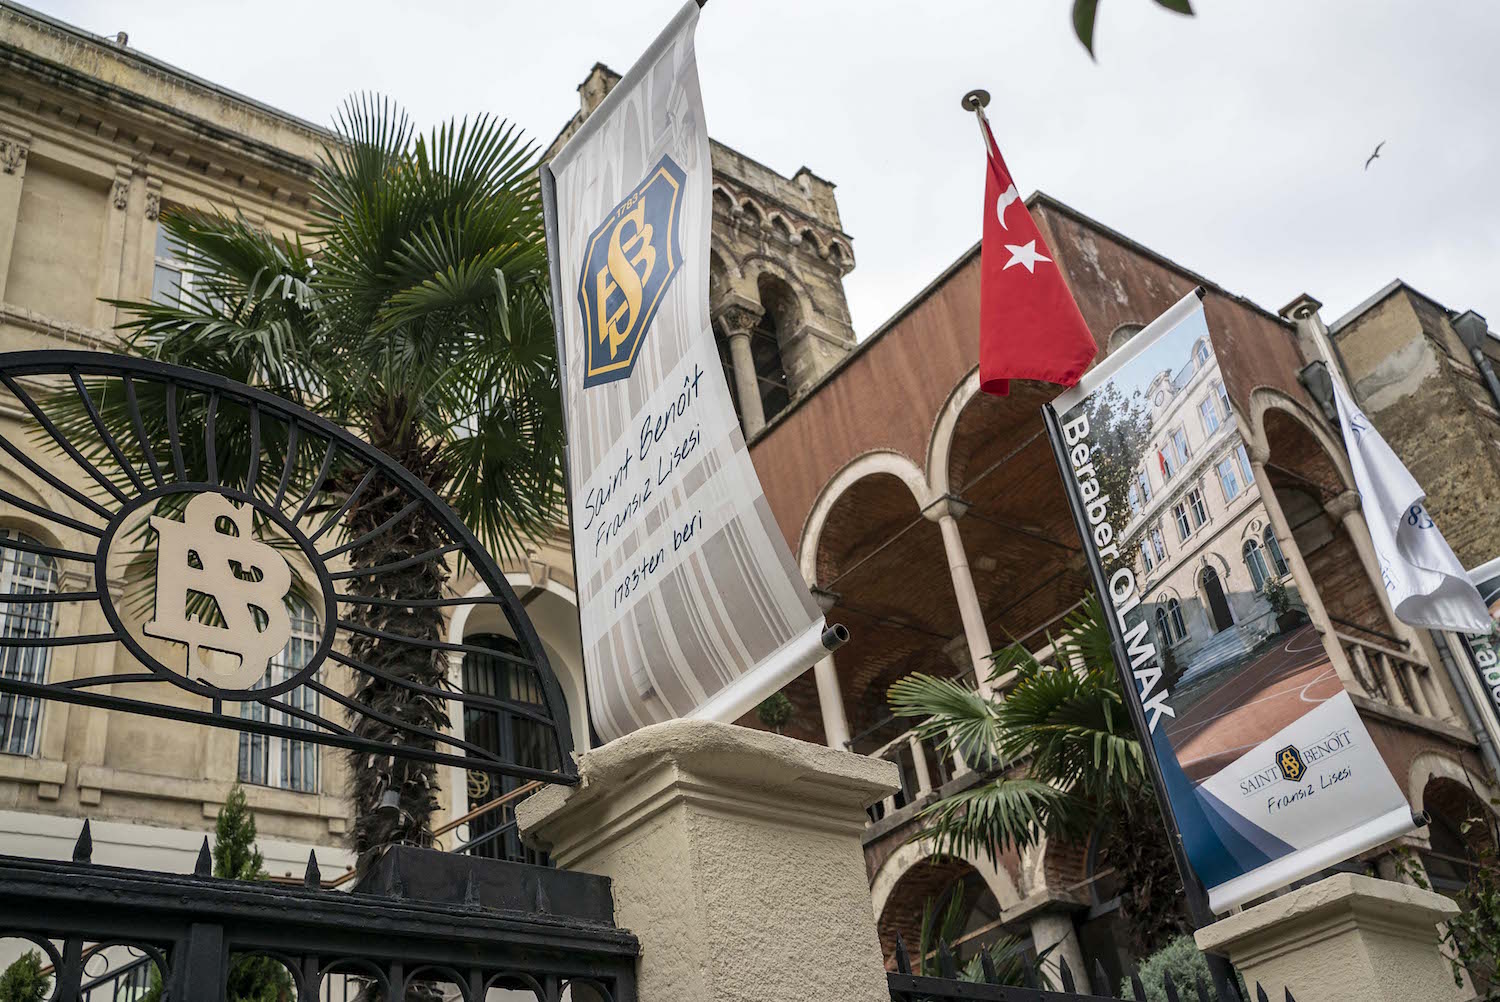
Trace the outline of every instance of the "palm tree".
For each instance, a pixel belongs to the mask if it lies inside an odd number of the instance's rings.
[[[983,854],[993,862],[1005,848],[1024,849],[1044,838],[1080,841],[1101,833],[1104,858],[1117,870],[1122,888],[1122,909],[1143,952],[1183,931],[1188,931],[1181,888],[1146,770],[1145,759],[1123,700],[1111,652],[1109,634],[1097,599],[1091,595],[1064,620],[1061,637],[1054,642],[1055,667],[1043,663],[1018,643],[992,655],[991,679],[1016,673],[1015,683],[1003,699],[989,699],[949,679],[914,673],[892,685],[889,696],[895,714],[919,719],[915,732],[940,748],[956,750],[966,762],[999,765],[985,781],[929,805],[917,816],[924,823],[915,839],[932,842],[938,852],[957,856]]]
[[[350,100],[335,119],[335,134],[315,168],[309,243],[270,235],[238,216],[198,211],[166,212],[161,222],[193,278],[177,303],[125,302],[129,347],[149,357],[221,374],[291,399],[351,430],[403,465],[457,512],[494,555],[506,557],[559,524],[562,428],[534,145],[510,124],[484,116],[418,134],[404,113],[383,99]],[[356,822],[351,836],[363,866],[384,846],[398,842],[427,844],[437,788],[435,766],[351,755]],[[437,687],[447,685],[447,654],[359,634],[348,653],[401,679]],[[348,553],[351,569],[376,567],[437,550],[446,539],[431,517],[414,516]],[[363,675],[354,698],[410,725],[440,731],[449,726],[445,702]],[[452,571],[442,559],[427,559],[398,572],[360,579],[361,594],[378,599],[439,599]],[[408,638],[443,639],[442,609],[429,605],[359,605],[347,614],[358,625]],[[349,537],[355,540],[395,516],[409,498],[393,486],[370,483],[345,516]],[[332,477],[324,505],[336,509],[355,489],[353,477]],[[389,741],[393,729],[366,715],[352,721],[357,735]],[[379,810],[387,790],[399,791],[399,811]]]

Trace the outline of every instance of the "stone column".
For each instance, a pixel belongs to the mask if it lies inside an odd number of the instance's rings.
[[[580,786],[549,786],[518,805],[517,818],[525,840],[548,851],[557,866],[612,878],[616,923],[639,936],[638,995],[653,1002],[736,1002],[777,998],[813,1002],[887,1002],[889,997],[860,840],[868,819],[863,809],[899,785],[894,764],[746,728],[700,720],[676,720],[643,728],[580,757]]]
[[[717,318],[728,340],[736,388],[745,435],[748,439],[762,429],[766,424],[750,342],[751,335],[764,313],[759,307],[745,302],[735,302],[720,308]]]
[[[993,652],[979,600],[956,520],[968,511],[968,504],[953,495],[945,495],[922,511],[927,518],[937,523],[941,531],[952,583],[960,613],[979,692],[985,696],[991,693],[988,675],[990,666],[989,657]]]
[[[848,747],[851,735],[838,678],[834,657],[830,654],[814,665],[814,675],[827,746],[843,751]]]
[[[1066,960],[1078,988],[1087,992],[1091,981],[1073,919],[1068,913],[1053,911],[1036,915],[1029,921],[1033,944],[1038,953],[1052,949],[1042,964],[1054,986],[1061,991],[1060,961]],[[1111,987],[1107,985],[1093,985],[1094,992],[1108,991]]]
[[[18,228],[19,204],[31,139],[29,135],[12,135],[0,136],[0,301],[4,300],[5,288],[14,241]]]
[[[1226,955],[1243,976],[1253,996],[1258,982],[1268,997],[1280,998],[1287,989],[1297,998],[1331,1002],[1398,1002],[1464,998],[1455,986],[1449,964],[1439,950],[1437,926],[1458,913],[1458,906],[1443,896],[1405,884],[1355,874],[1339,873],[1265,902],[1196,931],[1198,948]]]
[[[1417,660],[1425,661],[1429,669],[1426,680],[1426,692],[1413,694],[1419,698],[1427,697],[1433,715],[1443,718],[1453,717],[1451,705],[1435,673],[1441,661],[1427,631],[1414,629],[1396,616],[1383,582],[1378,560],[1367,523],[1363,516],[1359,495],[1356,491],[1346,490],[1325,505],[1325,510],[1343,526],[1358,554],[1365,572],[1378,596],[1383,612],[1395,635],[1405,641]],[[1420,687],[1425,680],[1414,680]]]
[[[931,792],[934,786],[923,746],[920,739],[913,733],[908,739],[908,746],[913,758],[913,765],[917,783],[917,794],[919,798]]]
[[[1320,632],[1327,653],[1339,677],[1351,692],[1365,694],[1364,688],[1356,678],[1297,544],[1265,469],[1267,456],[1257,451],[1250,454],[1252,473],[1275,536],[1292,573],[1302,602],[1314,627]]]

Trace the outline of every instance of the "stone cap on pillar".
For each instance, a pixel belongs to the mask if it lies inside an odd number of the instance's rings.
[[[642,823],[660,810],[687,799],[716,811],[764,816],[792,826],[859,832],[867,820],[863,809],[899,788],[899,770],[894,763],[745,727],[703,720],[684,719],[649,725],[580,757],[580,783],[577,787],[547,786],[516,806],[518,826],[527,842],[545,849],[564,867],[599,838],[618,837],[621,828]]]
[[[1201,950],[1229,955],[1237,966],[1308,945],[1320,939],[1315,930],[1340,928],[1351,924],[1430,943],[1436,956],[1437,940],[1436,926],[1459,913],[1459,906],[1441,894],[1406,884],[1353,873],[1340,873],[1263,902],[1196,931],[1195,940]]]

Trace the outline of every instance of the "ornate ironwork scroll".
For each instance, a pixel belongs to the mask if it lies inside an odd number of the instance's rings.
[[[62,583],[57,589],[12,587],[0,600],[56,622],[58,609],[77,603],[84,628],[5,631],[0,651],[117,644],[126,653],[106,662],[81,658],[68,679],[0,670],[0,701],[62,701],[549,782],[576,782],[566,703],[534,628],[496,563],[453,512],[417,477],[352,433],[272,394],[207,373],[142,359],[87,352],[39,351],[0,354],[0,406],[20,422],[0,420],[0,448],[11,460],[0,484],[0,516],[14,531],[0,532],[0,558],[46,562]],[[478,709],[508,716],[529,738],[517,753],[497,753],[445,730],[414,724],[398,705],[405,699],[441,701],[442,707]],[[516,677],[515,692],[469,694],[408,669],[414,663],[445,671],[448,659],[470,652],[504,660]],[[493,605],[518,646],[504,652],[446,640],[446,612],[461,605]],[[450,580],[456,571],[473,574],[489,594],[455,594]]]

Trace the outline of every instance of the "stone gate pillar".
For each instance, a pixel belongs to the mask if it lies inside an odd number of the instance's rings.
[[[750,729],[706,721],[680,720],[649,726],[581,756],[579,787],[549,786],[519,805],[516,814],[525,840],[548,851],[557,866],[611,877],[617,923],[640,938],[639,997],[650,1002],[750,1002],[887,1002],[889,995],[872,909],[861,842],[866,808],[898,787],[898,769],[890,763]]]

